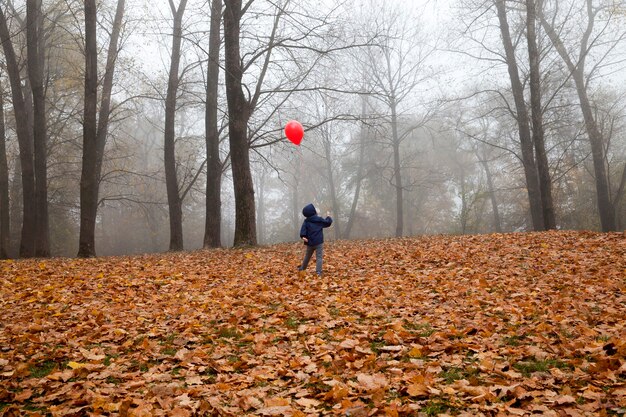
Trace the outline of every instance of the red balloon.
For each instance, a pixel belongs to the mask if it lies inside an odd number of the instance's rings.
[[[292,120],[286,124],[285,129],[285,135],[290,141],[296,145],[300,145],[304,135],[303,127],[298,121]]]

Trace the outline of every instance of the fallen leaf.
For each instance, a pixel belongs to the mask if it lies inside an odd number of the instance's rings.
[[[357,380],[360,386],[363,390],[367,392],[382,389],[384,389],[388,384],[387,380],[383,374],[379,374],[371,375],[362,373],[357,375]]]

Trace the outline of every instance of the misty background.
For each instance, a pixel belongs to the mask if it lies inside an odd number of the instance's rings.
[[[3,257],[114,255],[209,247],[296,241],[305,205],[312,202],[322,214],[330,210],[335,223],[326,232],[326,240],[437,234],[466,234],[560,229],[623,230],[626,219],[626,96],[626,3],[619,0],[432,0],[417,1],[327,0],[220,1],[216,0],[100,0],[91,12],[82,1],[15,0],[2,3],[3,50],[0,80],[4,126],[0,131],[0,194],[6,193],[6,204],[1,204]],[[96,195],[93,244],[84,250],[86,196],[86,155],[89,120],[107,120]],[[24,161],[35,161],[35,182],[36,208],[46,205],[47,215],[29,214],[36,224],[35,236],[48,236],[48,247],[29,252],[25,246]],[[97,119],[89,118],[88,67],[90,55],[97,66]],[[283,126],[290,120],[300,120],[306,131],[301,147],[284,138]],[[179,200],[182,246],[172,241],[172,214]],[[247,154],[253,192],[232,173],[244,168]],[[95,16],[95,54],[90,53],[86,23]],[[219,25],[219,48],[210,48],[211,18]],[[234,137],[233,126],[244,126],[245,144]],[[219,200],[206,194],[212,183],[220,188]],[[106,77],[110,74],[110,105],[101,99],[107,96]],[[25,105],[16,107],[16,89],[20,90]],[[206,218],[217,218],[219,226],[207,225]],[[253,203],[243,203],[245,195],[253,196]],[[14,66],[10,58],[9,43],[15,54]],[[219,240],[206,236],[217,229]],[[231,9],[242,13],[232,20]],[[167,152],[172,161],[167,175]],[[111,49],[117,27],[119,38]]]

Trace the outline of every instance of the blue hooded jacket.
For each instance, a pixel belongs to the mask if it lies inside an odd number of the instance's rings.
[[[316,214],[316,210],[313,204],[309,204],[303,208],[302,213],[306,218],[303,223],[300,232],[300,237],[308,238],[307,246],[316,246],[323,243],[324,239],[323,234],[323,229],[332,225],[332,218],[330,217],[322,218]]]

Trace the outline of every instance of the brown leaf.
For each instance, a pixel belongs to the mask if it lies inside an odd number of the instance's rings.
[[[357,380],[360,386],[364,391],[368,392],[382,389],[386,388],[388,384],[387,380],[383,374],[377,374],[371,375],[362,373],[357,375]]]
[[[419,383],[415,383],[410,385],[407,387],[407,392],[410,396],[415,397],[428,397],[429,395],[428,387],[426,385]]]
[[[573,404],[577,401],[576,400],[573,396],[569,395],[560,395],[562,396],[558,396],[554,401],[558,404],[560,405],[569,404]]]
[[[30,389],[28,389],[16,394],[15,393],[14,400],[17,402],[23,402],[28,399],[32,397],[33,393],[34,392]]]
[[[302,398],[295,400],[296,403],[306,408],[316,407],[320,405],[322,403],[319,401],[314,399],[308,398]]]

